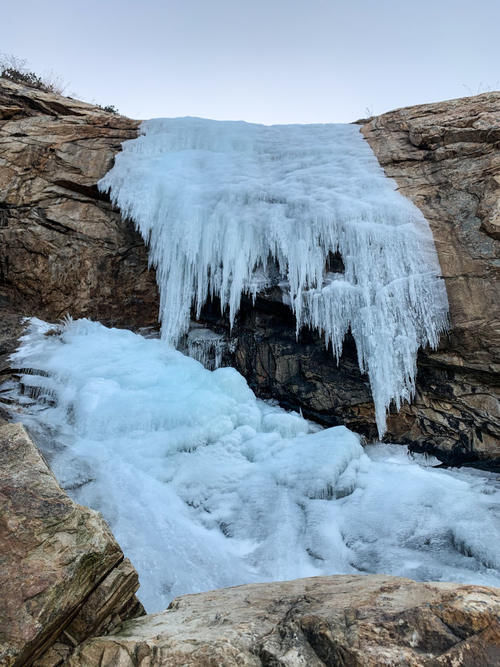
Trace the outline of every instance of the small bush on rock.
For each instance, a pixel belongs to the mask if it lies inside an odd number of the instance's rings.
[[[18,83],[41,90],[57,94],[63,94],[66,87],[58,76],[52,74],[48,75],[40,76],[28,68],[26,60],[9,54],[0,53],[0,76],[13,82]]]
[[[109,105],[103,106],[99,104],[95,105],[100,109],[105,112],[116,114],[118,113],[118,108],[113,105]]]

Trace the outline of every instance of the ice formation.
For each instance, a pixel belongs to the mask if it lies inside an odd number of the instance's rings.
[[[229,346],[223,335],[219,334],[207,328],[200,327],[193,323],[189,331],[187,338],[187,352],[189,356],[198,361],[206,368],[210,370],[215,370],[221,366],[224,352]]]
[[[134,223],[150,246],[150,263],[156,267],[161,297],[160,314],[163,338],[175,345],[188,328],[192,304],[197,314],[209,296],[217,296],[233,324],[243,291],[254,295],[270,262],[276,263],[287,284],[298,330],[306,324],[320,330],[338,358],[341,353],[344,336],[350,328],[356,343],[360,368],[369,375],[380,436],[385,432],[386,410],[393,401],[397,408],[414,393],[418,346],[436,346],[441,331],[447,327],[447,298],[430,229],[419,210],[396,191],[394,182],[387,178],[356,125],[315,125],[263,126],[241,122],[223,122],[192,118],[149,120],[142,124],[139,138],[125,142],[114,166],[99,185]],[[343,274],[326,273],[329,254],[339,252],[346,268]]]
[[[408,458],[403,447],[380,445],[363,450],[356,435],[343,427],[322,430],[294,414],[258,400],[235,369],[223,368],[212,372],[162,342],[83,320],[65,324],[58,335],[44,335],[52,327],[34,319],[12,363],[18,368],[33,369],[21,378],[27,391],[16,399],[26,407],[22,418],[42,446],[60,482],[79,502],[102,511],[123,549],[139,572],[141,584],[139,595],[149,612],[161,610],[176,595],[243,583],[337,573],[382,572],[423,580],[448,580],[499,586],[500,580],[500,488],[493,475],[464,469],[456,472],[429,469]]]

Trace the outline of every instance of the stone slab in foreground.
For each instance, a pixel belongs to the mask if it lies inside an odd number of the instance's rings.
[[[366,576],[347,575],[304,579],[286,582],[249,585],[176,598],[167,611],[127,622],[119,633],[89,640],[78,647],[68,663],[71,667],[104,666],[176,667],[283,666],[291,667],[403,665],[491,666],[500,664],[500,589],[444,583],[417,583],[407,579],[378,575]]]
[[[137,574],[122,552],[106,523],[98,513],[73,502],[59,486],[53,474],[22,426],[18,424],[2,424],[0,431],[0,666],[29,666],[41,656],[44,665],[57,665],[72,650],[74,645],[93,634],[103,634],[124,620],[144,612],[134,595],[138,587]]]

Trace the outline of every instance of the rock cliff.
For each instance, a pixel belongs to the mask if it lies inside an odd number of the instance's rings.
[[[247,586],[179,598],[163,613],[119,624],[143,612],[134,595],[138,577],[99,515],[70,501],[20,424],[5,424],[0,409],[0,586],[0,664],[52,667],[59,665],[330,665],[496,665],[500,662],[499,593],[495,589],[451,584],[425,584],[384,576],[342,576]],[[37,315],[52,321],[65,315],[90,317],[119,326],[141,327],[156,323],[158,299],[154,273],[147,268],[147,253],[141,238],[95,188],[123,141],[136,136],[138,123],[77,101],[0,80],[0,378],[11,374],[6,357],[13,349],[22,326],[20,316]],[[498,461],[498,302],[493,281],[497,279],[500,93],[395,111],[365,123],[362,129],[385,170],[422,209],[432,226],[449,291],[453,329],[437,351],[420,353],[417,401],[391,418],[390,437],[429,450],[450,461]],[[371,437],[375,433],[368,381],[358,371],[354,346],[348,340],[339,366],[315,334],[304,330],[296,341],[294,321],[276,289],[259,296],[255,305],[245,302],[234,332],[231,359],[261,395],[271,396],[328,424],[345,423]],[[205,309],[204,322],[223,332],[228,326],[213,304]]]
[[[0,306],[51,320],[58,319],[68,314],[74,317],[88,317],[112,324],[131,326],[154,324],[157,319],[157,295],[154,274],[147,269],[147,250],[130,222],[123,220],[98,191],[96,184],[109,168],[123,141],[135,137],[139,123],[116,114],[106,113],[92,105],[19,85],[0,78]]]
[[[76,645],[88,637],[113,630],[121,621],[145,613],[135,596],[139,584],[137,574],[129,561],[125,559],[108,526],[97,512],[73,503],[60,486],[21,424],[2,424],[0,428],[0,585],[2,601],[0,607],[0,665],[26,667],[34,663],[48,667],[60,664]]]
[[[436,352],[422,352],[419,361],[419,385],[416,400],[392,419],[392,437],[404,442],[415,443],[425,450],[445,452],[451,461],[481,458],[500,458],[500,409],[498,398],[500,359],[500,301],[499,297],[500,227],[500,93],[486,93],[479,96],[398,110],[373,119],[362,127],[362,131],[388,175],[396,180],[400,191],[420,208],[431,226],[449,298],[451,330]]]

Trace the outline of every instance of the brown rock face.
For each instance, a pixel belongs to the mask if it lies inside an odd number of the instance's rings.
[[[0,654],[0,664],[8,666],[29,666],[38,658],[43,661],[37,664],[55,665],[81,641],[89,636],[110,630],[123,620],[145,613],[134,595],[138,585],[137,574],[123,554],[106,524],[97,512],[77,505],[63,491],[21,424],[0,425]]]
[[[9,421],[9,412],[10,402],[5,395],[9,392],[3,386],[3,382],[12,379],[12,371],[9,358],[18,346],[18,340],[24,328],[21,317],[17,314],[6,311],[0,307],[0,426],[3,421]]]
[[[68,663],[70,667],[84,667],[90,665],[115,665],[133,667],[207,667],[260,666],[317,667],[344,665],[355,667],[378,667],[382,665],[492,667],[500,662],[500,598],[498,589],[439,583],[424,584],[405,579],[381,576],[334,576],[297,580],[289,582],[249,585],[182,597],[173,601],[167,611],[126,623],[118,633],[111,636],[91,639],[79,646]]]
[[[499,592],[491,588],[423,583],[383,576],[338,576],[241,587],[179,598],[166,612],[118,625],[144,612],[135,597],[138,577],[99,515],[69,500],[20,424],[5,424],[0,406],[0,664],[9,666],[102,665],[289,665],[433,665],[486,667],[500,663]],[[97,190],[97,183],[110,167],[122,141],[136,137],[138,123],[77,101],[0,80],[0,377],[10,377],[7,358],[22,327],[19,315],[37,315],[52,321],[68,313],[128,327],[156,324],[158,296],[153,272],[147,270],[147,252],[140,237]],[[436,353],[422,352],[419,358],[418,392],[415,402],[390,418],[390,438],[435,452],[448,461],[498,461],[498,298],[496,289],[500,207],[500,97],[499,93],[390,112],[363,125],[364,133],[386,171],[425,214],[432,227],[448,288],[453,329]],[[343,423],[372,437],[376,434],[368,381],[358,371],[354,345],[348,340],[339,366],[315,334],[304,330],[296,341],[294,319],[273,290],[259,296],[255,307],[245,300],[233,333],[235,348],[230,358],[260,395],[270,396],[327,424]],[[204,321],[223,331],[228,327],[214,305],[205,308]]]
[[[0,304],[25,315],[34,315],[54,321],[68,314],[77,317],[87,316],[107,323],[127,326],[155,324],[157,319],[157,293],[154,273],[147,270],[147,250],[130,222],[124,221],[97,189],[96,183],[109,170],[123,140],[135,138],[139,123],[121,116],[102,112],[92,105],[18,85],[0,77]]]

